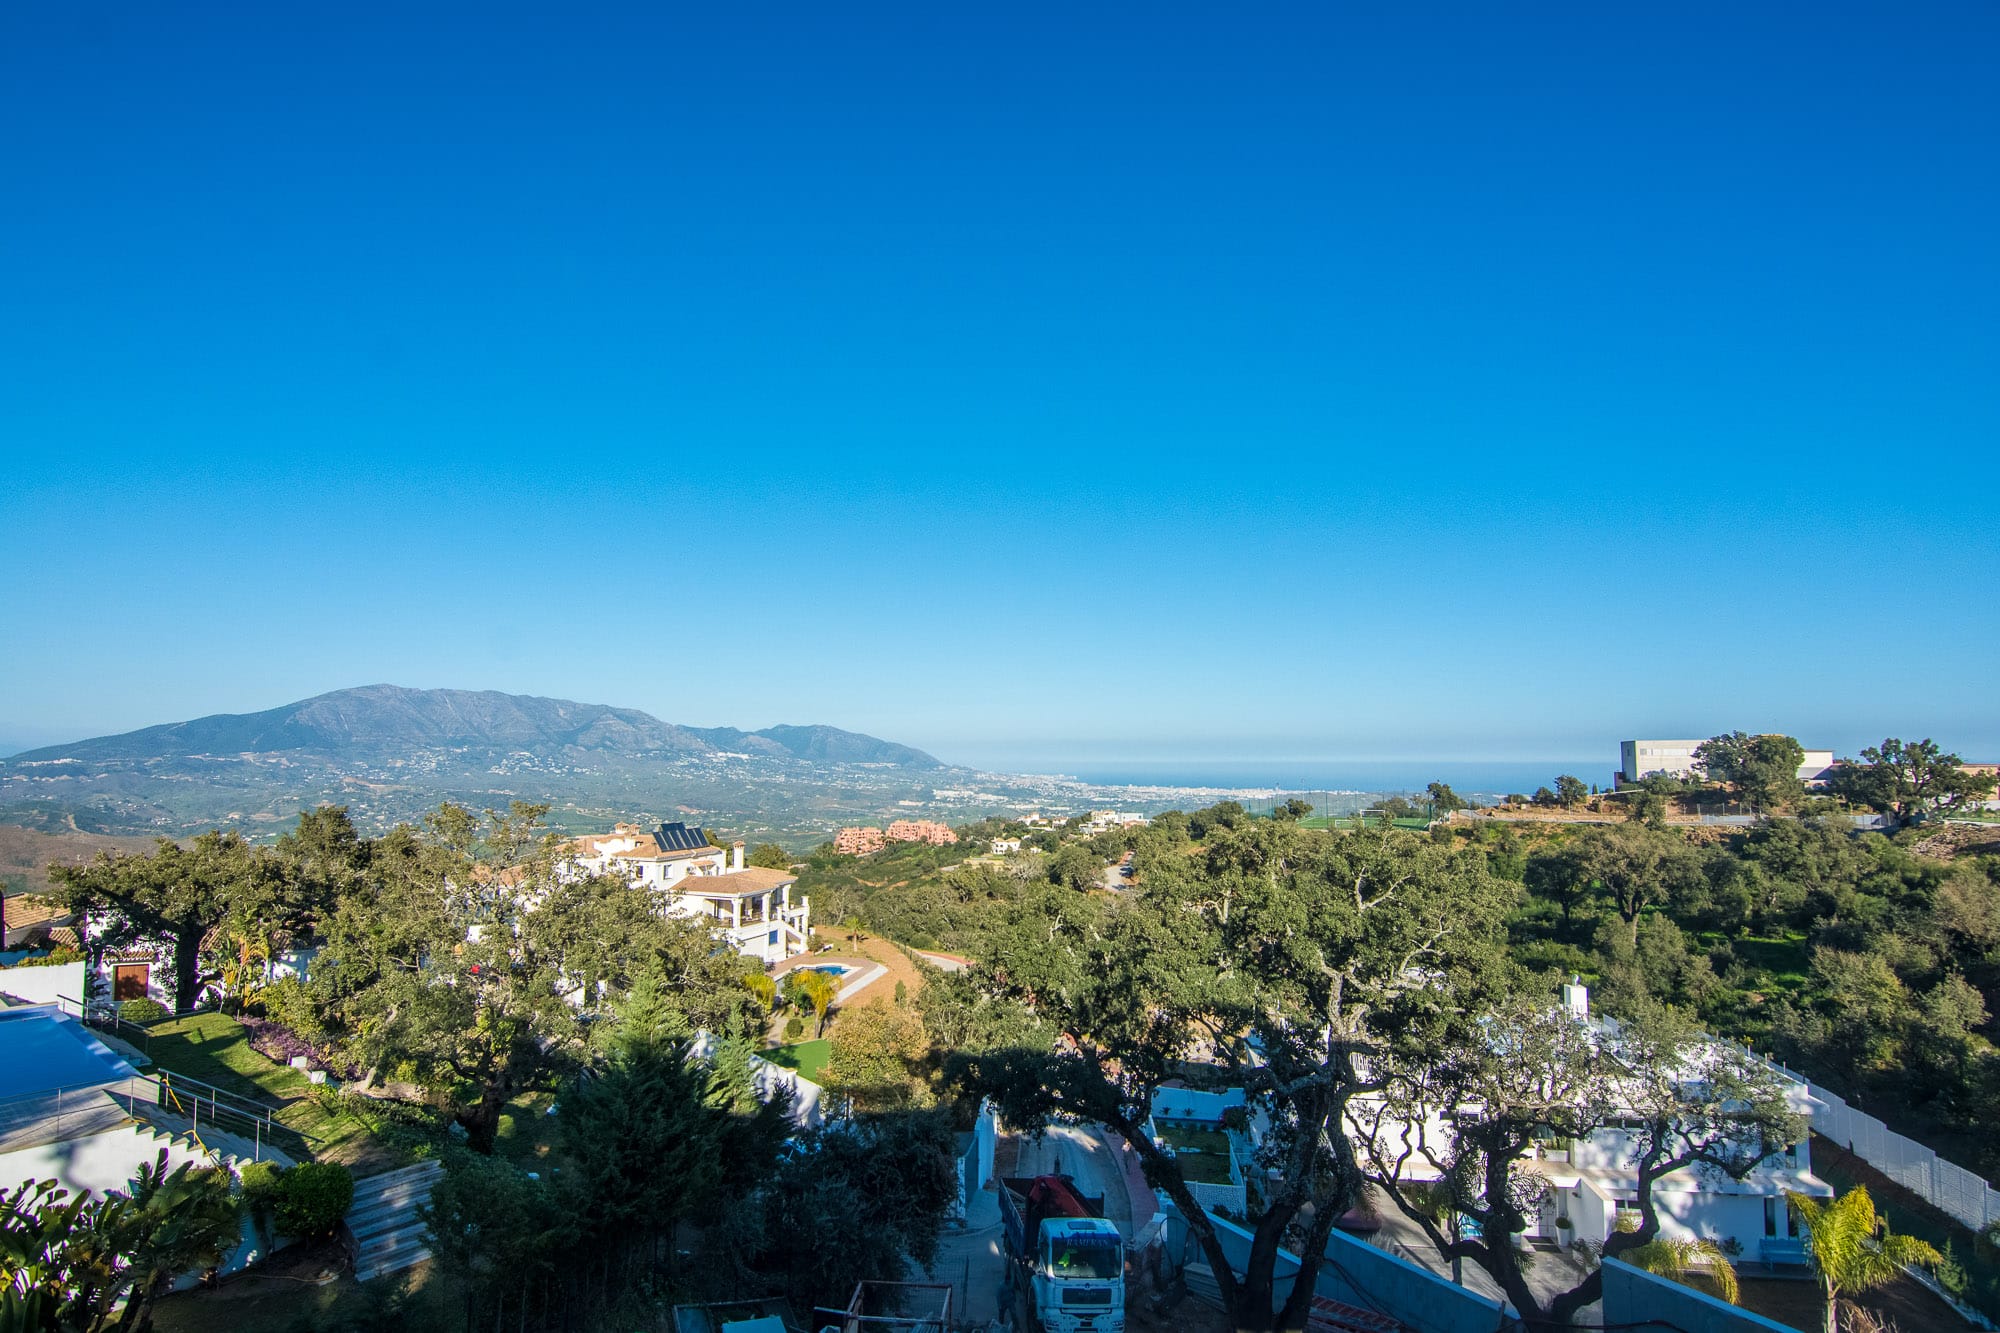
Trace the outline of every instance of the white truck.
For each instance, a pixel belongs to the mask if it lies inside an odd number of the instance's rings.
[[[1082,1195],[1068,1176],[1048,1175],[1037,1177],[1002,1177],[1000,1197],[1004,1230],[1010,1254],[1010,1289],[1044,1333],[1123,1333],[1125,1326],[1124,1246],[1117,1228],[1103,1216],[1103,1198]]]

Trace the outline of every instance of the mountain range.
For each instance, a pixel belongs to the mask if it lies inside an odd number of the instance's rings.
[[[275,825],[317,802],[344,803],[364,826],[386,826],[452,799],[478,808],[517,799],[548,802],[557,825],[595,826],[609,820],[673,812],[732,816],[752,814],[769,831],[816,829],[841,815],[888,811],[925,799],[956,770],[912,747],[824,725],[779,725],[756,731],[676,725],[635,709],[495,692],[374,685],[337,691],[257,713],[220,714],[20,753],[0,761],[0,818],[33,827],[179,834],[220,822]]]
[[[6,762],[15,765],[63,761],[138,761],[261,753],[304,752],[332,756],[384,748],[438,748],[542,752],[555,749],[610,752],[696,754],[725,752],[822,763],[879,763],[921,768],[942,768],[939,760],[917,749],[824,725],[781,725],[750,733],[732,728],[696,728],[667,723],[639,710],[496,692],[375,685],[340,690],[258,713],[220,714],[15,754]]]

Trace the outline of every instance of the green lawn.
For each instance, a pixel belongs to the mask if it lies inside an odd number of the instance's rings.
[[[547,1112],[557,1099],[552,1093],[530,1092],[514,1098],[502,1112],[496,1135],[496,1153],[529,1169],[553,1152],[560,1118]]]
[[[1214,1130],[1168,1127],[1158,1127],[1158,1136],[1178,1150],[1188,1150],[1227,1157],[1229,1149],[1227,1134]]]
[[[1225,1185],[1233,1183],[1230,1174],[1228,1157],[1202,1153],[1191,1153],[1178,1155],[1184,1179],[1192,1183],[1201,1183]]]
[[[830,1056],[830,1039],[819,1039],[762,1051],[761,1055],[772,1063],[795,1071],[807,1080],[815,1080]]]
[[[313,1096],[313,1087],[302,1072],[276,1063],[251,1048],[246,1030],[228,1015],[210,1012],[152,1025],[147,1051],[157,1068],[203,1081],[250,1101],[277,1107],[276,1120],[308,1137],[312,1153],[320,1159],[343,1162],[362,1175],[404,1164],[409,1156],[382,1144],[362,1117],[345,1111],[327,1111]]]
[[[1185,1179],[1191,1182],[1219,1184],[1230,1184],[1229,1138],[1221,1131],[1172,1127],[1158,1127],[1158,1137],[1175,1149]]]

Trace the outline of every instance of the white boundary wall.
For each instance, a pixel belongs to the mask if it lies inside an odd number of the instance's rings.
[[[1844,1099],[1805,1080],[1800,1074],[1764,1059],[1770,1070],[1789,1080],[1805,1084],[1812,1099],[1811,1128],[1816,1133],[1851,1152],[1897,1183],[1976,1232],[2000,1220],[2000,1194],[1984,1178],[1939,1157],[1932,1149],[1889,1129],[1883,1122],[1850,1106]]]
[[[0,970],[0,993],[15,997],[29,1004],[57,1004],[61,1000],[70,1001],[72,1008],[84,998],[83,990],[86,966],[81,960],[71,963],[37,967],[11,967]]]
[[[1916,1194],[1976,1232],[2000,1219],[2000,1193],[1981,1177],[1939,1157],[1929,1148],[1889,1129],[1881,1121],[1852,1108],[1840,1097],[1814,1086],[1813,1129],[1827,1139],[1848,1149],[1898,1184]]]

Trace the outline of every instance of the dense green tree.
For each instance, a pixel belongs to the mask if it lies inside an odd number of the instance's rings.
[[[1804,761],[1804,748],[1792,737],[1777,734],[1751,735],[1737,731],[1715,736],[1696,747],[1694,764],[1712,781],[1725,785],[1737,801],[1761,810],[1780,809],[1795,802],[1804,792],[1797,773]]]
[[[1581,780],[1572,775],[1564,774],[1557,777],[1554,790],[1556,803],[1566,808],[1574,808],[1583,805],[1588,796],[1587,787]]]
[[[1433,782],[1428,785],[1427,794],[1431,807],[1436,814],[1446,816],[1468,807],[1469,803],[1457,794],[1448,784],[1441,782]]]
[[[970,1092],[992,1098],[1010,1124],[1029,1130],[1064,1116],[1100,1123],[1129,1142],[1152,1183],[1174,1199],[1210,1260],[1239,1327],[1300,1326],[1331,1222],[1352,1203],[1362,1178],[1341,1125],[1345,1104],[1369,1086],[1366,1063],[1391,1046],[1447,1043],[1479,1007],[1472,1001],[1500,961],[1500,923],[1513,892],[1490,876],[1478,851],[1390,831],[1338,835],[1261,822],[1214,836],[1203,855],[1191,859],[1168,846],[1141,849],[1143,891],[1118,904],[1046,892],[1019,905],[980,979],[991,994],[1021,1004],[1056,1039],[960,1053],[955,1072]],[[1268,1144],[1281,1180],[1257,1218],[1244,1278],[1235,1279],[1205,1212],[1194,1204],[1177,1159],[1162,1152],[1144,1131],[1154,1093],[1198,1049],[1225,1061],[1226,1074],[1281,1127]],[[1297,1298],[1280,1310],[1274,1300],[1277,1254],[1310,1205]]]
[[[1204,841],[1215,832],[1240,827],[1247,817],[1245,809],[1239,801],[1223,800],[1203,809],[1191,813],[1187,818],[1187,828],[1190,836],[1197,841]]]
[[[1990,796],[1995,788],[1995,775],[1967,773],[1958,754],[1945,752],[1930,739],[1907,743],[1890,737],[1877,746],[1861,750],[1861,764],[1845,761],[1836,766],[1828,781],[1835,794],[1852,803],[1889,814],[1900,823],[1911,823],[1969,806]]]
[[[830,1054],[818,1080],[857,1111],[872,1112],[902,1110],[928,1106],[935,1100],[924,1074],[933,1042],[917,1009],[906,1004],[886,1004],[878,1000],[865,1006],[845,1008],[832,1036]]]
[[[429,1248],[441,1271],[455,1278],[466,1294],[466,1327],[507,1327],[510,1313],[519,1327],[528,1325],[528,1311],[538,1300],[545,1313],[558,1276],[609,1278],[609,1255],[577,1256],[578,1220],[556,1196],[554,1188],[506,1160],[461,1152],[453,1154],[418,1215],[427,1227]],[[573,1256],[584,1258],[587,1268],[564,1260]]]
[[[1522,877],[1528,889],[1541,899],[1555,903],[1560,912],[1564,937],[1574,932],[1576,910],[1589,902],[1598,884],[1589,848],[1576,842],[1568,842],[1523,856]]]
[[[1832,1027],[1831,1042],[1857,1070],[1889,1071],[1900,1068],[1900,1052],[1918,1012],[1913,996],[1884,957],[1876,953],[1858,953],[1830,948],[1816,948],[1811,955],[1812,973]]]
[[[1314,806],[1301,798],[1293,797],[1273,806],[1272,817],[1279,820],[1293,822],[1300,820],[1311,814]]]
[[[1629,939],[1636,943],[1639,917],[1649,906],[1664,903],[1677,892],[1692,886],[1702,873],[1698,857],[1683,839],[1676,836],[1630,824],[1592,827],[1581,832],[1565,852],[1564,873],[1593,884],[1607,896],[1626,928]]]
[[[762,843],[750,851],[746,861],[749,866],[781,870],[788,870],[793,863],[794,857],[780,845],[772,843]]]
[[[1050,882],[1076,891],[1085,891],[1102,886],[1102,878],[1105,867],[1104,861],[1084,846],[1072,843],[1065,846],[1047,860],[1044,867],[1045,873]]]
[[[862,1280],[903,1281],[911,1261],[926,1267],[933,1261],[947,1213],[957,1197],[950,1122],[941,1111],[920,1111],[861,1116],[805,1133],[771,1171],[766,1187],[734,1215],[730,1250],[755,1254],[759,1270],[777,1275],[795,1310],[845,1306],[854,1285]]]
[[[153,853],[140,854],[101,853],[82,867],[55,863],[48,869],[54,885],[50,896],[69,907],[92,914],[91,948],[99,951],[145,940],[160,941],[172,951],[174,1007],[192,1009],[201,990],[201,948],[207,933],[232,921],[277,918],[280,880],[270,854],[253,849],[235,832],[209,831],[185,847],[161,837]]]

